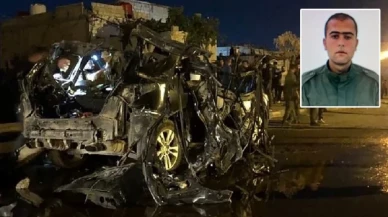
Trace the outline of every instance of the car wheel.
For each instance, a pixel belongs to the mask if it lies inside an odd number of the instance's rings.
[[[162,122],[158,127],[155,132],[154,141],[156,145],[156,156],[158,160],[160,160],[166,171],[172,171],[176,169],[180,166],[182,159],[183,152],[182,147],[179,141],[177,133],[173,122],[169,120]]]
[[[51,160],[54,165],[59,167],[61,168],[65,168],[69,169],[72,168],[76,168],[80,166],[84,163],[86,159],[84,156],[80,155],[71,155],[66,153],[66,152],[55,150],[50,150],[48,154],[49,159]]]

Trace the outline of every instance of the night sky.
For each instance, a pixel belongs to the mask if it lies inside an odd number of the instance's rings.
[[[186,14],[190,15],[197,12],[201,13],[205,16],[217,17],[221,21],[220,30],[221,34],[226,36],[227,42],[234,44],[249,43],[262,46],[273,49],[273,38],[286,31],[291,31],[299,35],[299,13],[300,8],[381,8],[382,20],[382,26],[388,26],[388,0],[356,0],[349,6],[350,0],[324,0],[320,1],[314,0],[279,0],[275,1],[271,0],[241,0],[237,1],[225,0],[197,0],[193,1],[183,0],[150,0],[154,3],[172,6],[184,6]],[[30,4],[35,3],[44,3],[50,11],[57,5],[62,5],[80,2],[80,0],[17,0],[13,1],[2,1],[2,7],[0,7],[0,16],[14,16],[17,11],[29,11]],[[388,28],[382,28],[382,41],[388,41]],[[111,3],[113,0],[97,0],[94,2]],[[91,1],[83,1],[87,4]]]

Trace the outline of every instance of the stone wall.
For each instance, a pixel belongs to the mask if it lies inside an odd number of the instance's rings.
[[[171,39],[174,40],[178,41],[182,43],[185,43],[187,36],[187,32],[181,31],[180,32],[179,27],[175,26],[174,25],[171,29]]]
[[[271,53],[270,51],[263,49],[253,48],[246,46],[235,46],[239,48],[240,52],[240,53],[244,53],[246,55],[270,55]],[[217,56],[230,56],[230,52],[231,46],[221,46],[216,48],[217,54]]]
[[[182,43],[184,43],[186,42],[187,34],[189,33],[182,31],[181,32],[177,26],[173,26],[170,31],[162,33],[163,37],[167,37],[173,40],[178,41]],[[205,49],[211,53],[210,59],[210,62],[215,62],[217,59],[217,47],[215,44],[214,46],[210,45],[207,47],[203,47],[203,49]]]
[[[74,40],[99,43],[102,42],[108,45],[116,48],[120,48],[121,44],[119,36],[120,32],[117,24],[126,21],[126,15],[122,6],[97,3],[92,2],[92,15],[85,10],[83,3],[81,3],[57,7],[54,12],[50,12],[24,17],[19,17],[5,21],[1,26],[0,37],[0,68],[4,68],[7,61],[17,56],[21,57],[29,52],[33,46],[49,46],[53,43],[63,40]],[[123,2],[128,2],[132,4],[135,18],[145,17],[142,18],[161,20],[165,22],[168,17],[168,13],[169,7],[136,0],[126,0]],[[187,33],[181,31],[175,28],[169,34],[172,39],[182,42],[186,40]],[[215,61],[217,54],[217,46],[210,46],[207,48],[212,54],[211,61]]]
[[[210,45],[205,48],[205,49],[211,53],[210,60],[209,58],[210,62],[216,62],[217,60],[217,44],[213,45]]]
[[[50,12],[24,17],[17,17],[3,22],[1,26],[0,37],[0,46],[1,50],[0,61],[0,68],[4,68],[6,66],[6,62],[18,56],[20,57],[25,55],[30,51],[33,46],[49,46],[53,43],[63,40],[74,40],[87,41],[89,40],[88,25],[88,19],[82,3],[57,7],[57,8],[54,12]]]
[[[133,14],[135,19],[141,19],[139,18],[147,19],[151,19],[160,20],[165,23],[168,17],[168,13],[169,7],[167,6],[154,4],[149,2],[134,0],[119,0],[122,2],[126,2],[131,4],[133,9]]]
[[[256,55],[270,55],[272,54],[271,51],[269,51],[265,49],[253,48],[253,54]]]
[[[17,56],[21,57],[27,54],[33,46],[49,46],[53,43],[63,40],[73,40],[89,42],[103,42],[114,47],[121,48],[121,43],[119,37],[120,32],[117,24],[126,20],[125,12],[122,6],[118,6],[98,3],[92,3],[92,11],[95,16],[90,16],[89,12],[85,10],[83,3],[79,3],[62,6],[58,6],[55,11],[24,17],[18,17],[4,21],[1,26],[0,39],[0,46],[1,50],[0,61],[0,68],[4,68],[7,61]]]
[[[93,37],[105,36],[104,32],[102,28],[108,25],[115,24],[119,24],[126,21],[126,17],[125,12],[122,6],[111,5],[99,3],[95,3],[93,2],[91,3],[92,7],[92,12],[98,17],[96,18],[91,20],[90,24],[90,28],[92,36]]]
[[[120,31],[119,24],[125,22],[127,19],[124,8],[118,5],[112,5],[92,2],[92,12],[94,16],[90,18],[89,26],[91,37],[91,42],[98,43],[103,43],[103,45],[113,47],[117,49],[121,49]]]

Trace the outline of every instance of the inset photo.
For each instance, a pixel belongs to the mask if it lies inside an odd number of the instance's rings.
[[[300,14],[300,68],[301,72],[300,81],[300,102],[302,108],[321,108],[338,107],[361,108],[379,108],[381,103],[381,73],[380,64],[381,42],[381,20],[380,9],[301,9]]]

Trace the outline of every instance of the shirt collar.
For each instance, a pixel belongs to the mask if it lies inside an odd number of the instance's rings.
[[[355,65],[353,63],[351,64],[349,69],[348,72],[340,74],[336,73],[331,71],[329,65],[329,61],[327,61],[325,67],[325,71],[330,81],[334,82],[335,83],[343,83],[347,82],[351,80],[358,74],[359,74],[359,70],[357,70]]]

